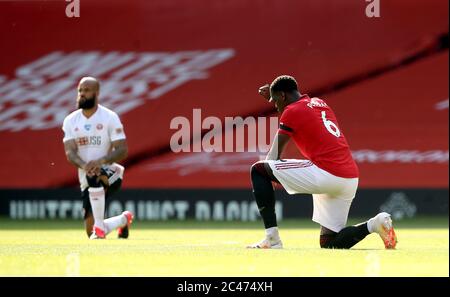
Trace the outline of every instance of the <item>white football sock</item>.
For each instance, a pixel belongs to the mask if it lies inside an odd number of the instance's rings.
[[[99,187],[93,188],[91,187],[87,190],[89,191],[89,195],[92,211],[92,212],[94,219],[94,225],[99,228],[103,230],[105,230],[103,220],[104,222],[105,207],[105,192],[103,187]]]
[[[116,229],[124,226],[127,224],[127,219],[125,215],[121,214],[122,215],[115,216],[104,220],[104,224],[105,228],[104,230],[106,234],[107,234]]]
[[[266,237],[268,239],[272,242],[278,242],[280,239],[278,229],[278,227],[270,227],[272,228],[265,229]]]
[[[372,218],[367,221],[367,228],[370,233],[371,233],[375,232],[374,227],[375,222],[376,224],[376,216]]]

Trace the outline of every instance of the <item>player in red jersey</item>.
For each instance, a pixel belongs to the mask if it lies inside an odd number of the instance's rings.
[[[320,244],[321,248],[330,248],[349,249],[369,234],[375,232],[379,234],[388,250],[395,248],[397,241],[390,215],[386,213],[380,213],[366,222],[353,226],[345,227],[350,207],[357,190],[359,173],[358,168],[352,157],[349,146],[332,110],[324,100],[300,94],[296,80],[290,76],[284,75],[278,77],[269,85],[264,86],[259,89],[259,94],[274,104],[281,115],[279,129],[271,148],[265,160],[253,164],[251,168],[251,177],[254,196],[266,229],[266,236],[261,242],[248,246],[248,248],[283,248],[279,234],[276,220],[274,191],[272,182],[276,182],[282,185],[289,194],[305,193],[312,194],[314,207],[312,220],[321,225]],[[285,160],[280,159],[282,152],[291,138],[295,141],[296,145],[306,160],[289,159]]]

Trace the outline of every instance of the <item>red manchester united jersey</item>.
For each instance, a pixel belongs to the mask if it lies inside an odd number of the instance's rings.
[[[339,127],[334,113],[328,105],[322,100],[318,98],[311,98],[307,95],[303,95],[300,100],[287,106],[283,112],[280,121],[280,127],[278,132],[292,137],[301,153],[307,158],[320,168],[336,176],[346,178],[357,178],[359,174],[357,166],[352,157],[348,144],[342,131]]]

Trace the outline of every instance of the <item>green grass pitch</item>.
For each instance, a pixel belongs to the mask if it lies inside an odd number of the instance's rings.
[[[82,221],[12,221],[0,218],[0,276],[253,276],[289,276],[293,277],[316,276],[449,276],[449,240],[448,217],[440,218],[422,218],[402,220],[394,223],[399,242],[396,250],[386,250],[377,234],[372,234],[350,250],[323,250],[318,247],[319,226],[308,220],[288,220],[280,222],[280,232],[285,248],[281,250],[247,250],[244,245],[260,240],[264,234],[261,222],[145,222],[137,221],[133,224],[128,241],[117,239],[117,232],[111,233],[106,240],[88,240],[82,228]],[[350,220],[349,224],[357,224],[358,220]]]

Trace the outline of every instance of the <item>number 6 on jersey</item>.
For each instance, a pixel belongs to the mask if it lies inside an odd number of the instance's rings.
[[[326,119],[326,112],[324,111],[321,112],[323,122],[326,128],[330,133],[336,137],[340,137],[341,134],[339,129],[336,124],[331,121]]]

